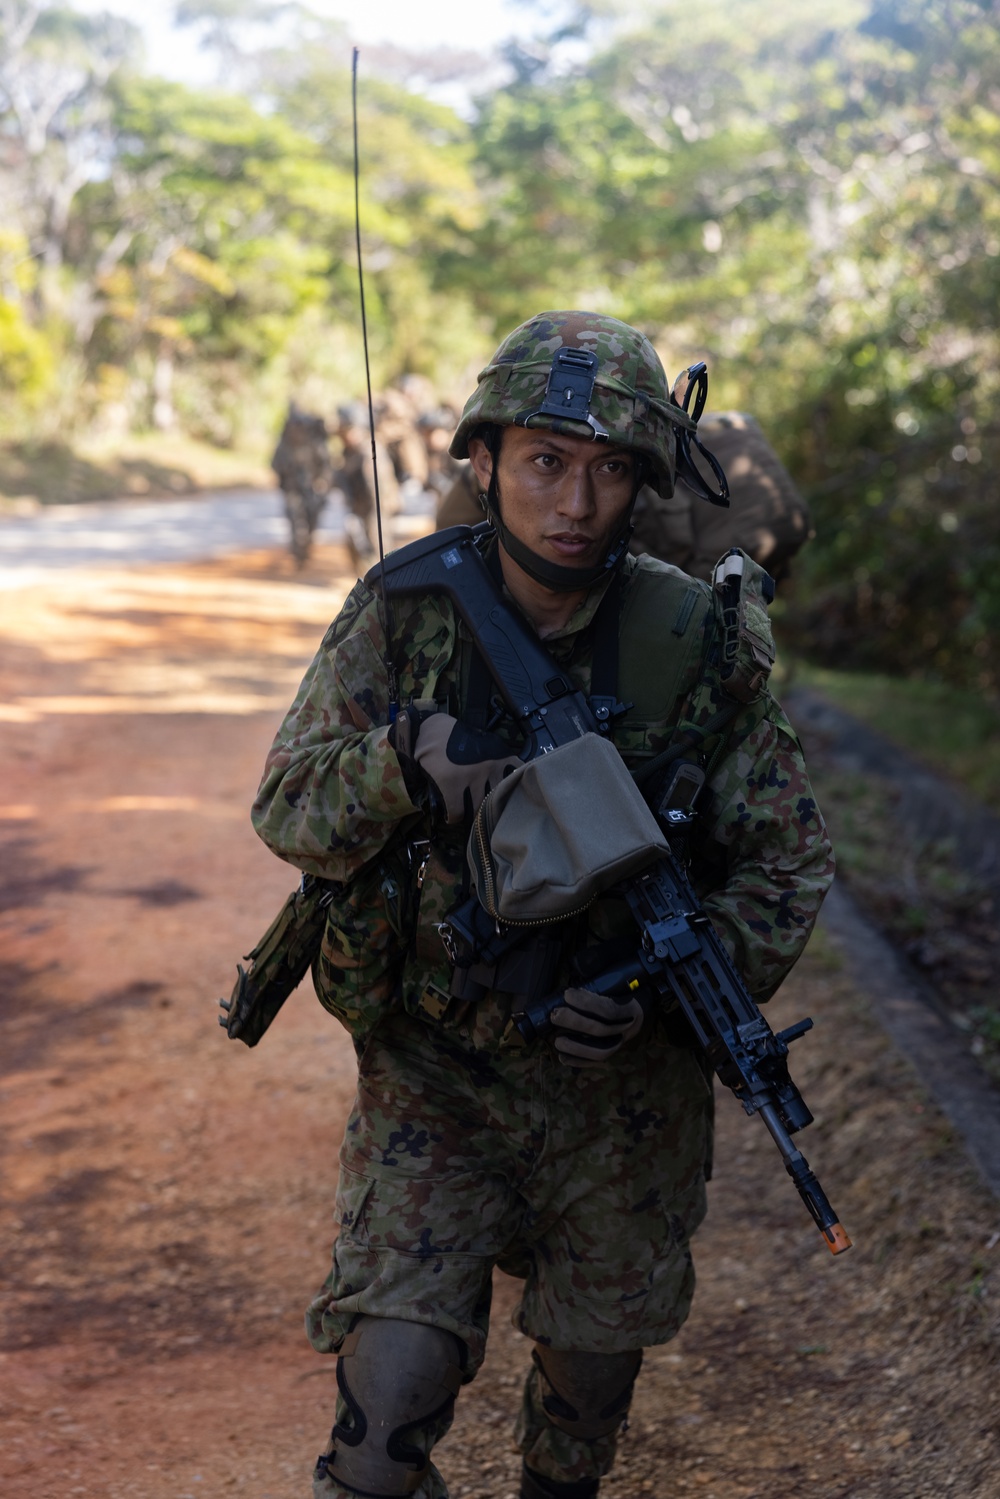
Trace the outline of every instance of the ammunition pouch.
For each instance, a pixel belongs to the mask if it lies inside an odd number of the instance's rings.
[[[230,1038],[240,1040],[250,1047],[255,1046],[273,1021],[284,1002],[302,980],[318,952],[327,918],[327,909],[337,888],[331,883],[304,873],[298,889],[290,895],[260,941],[245,958],[251,966],[246,970],[237,964],[238,977],[229,1001],[220,1001],[222,1012],[218,1019]]]
[[[357,1044],[365,1039],[379,1019],[397,1004],[401,971],[408,944],[414,883],[412,847],[404,843],[385,853],[346,884],[328,881],[306,874],[255,948],[245,957],[251,967],[238,966],[238,976],[229,1002],[221,1001],[220,1023],[231,1037],[254,1047],[311,967],[315,991],[323,1007],[343,1024]]]

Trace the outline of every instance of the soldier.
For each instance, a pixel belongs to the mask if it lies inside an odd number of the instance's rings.
[[[303,566],[309,555],[312,539],[332,484],[332,471],[326,426],[322,418],[303,411],[292,401],[271,463],[281,488],[290,529],[290,549],[297,566]]]
[[[733,501],[729,509],[706,504],[680,481],[674,494],[666,498],[647,485],[640,490],[633,513],[634,529],[629,545],[633,555],[651,554],[707,581],[721,553],[735,545],[744,550],[779,582],[787,577],[791,560],[812,533],[808,509],[791,478],[753,417],[736,411],[707,415],[699,425],[699,435],[720,461],[729,481]],[[440,501],[436,516],[437,529],[457,524],[475,524],[485,518],[473,467],[467,464]]]
[[[370,430],[367,408],[357,403],[339,407],[337,433],[342,445],[342,462],[333,479],[334,486],[342,491],[345,501],[345,530],[353,566],[359,570],[373,560],[377,552],[375,497],[375,476],[372,459]],[[383,540],[386,551],[391,547],[390,518],[399,510],[399,491],[392,466],[385,449],[377,442],[376,453],[383,524]]]
[[[422,493],[426,486],[429,472],[427,451],[419,429],[421,402],[427,398],[426,383],[414,376],[404,376],[397,385],[387,388],[378,400],[376,414],[378,433],[391,458],[396,479],[405,492]]]
[[[435,527],[439,530],[455,525],[477,525],[486,518],[480,484],[472,464],[466,461],[457,465],[449,486],[439,498],[435,515]]]
[[[445,1499],[447,1489],[430,1453],[451,1423],[456,1393],[476,1376],[485,1352],[494,1266],[524,1282],[514,1324],[534,1344],[515,1436],[523,1458],[521,1499],[592,1499],[612,1465],[644,1348],[671,1340],[686,1319],[695,1285],[690,1240],[705,1213],[713,1111],[704,1058],[671,1016],[633,996],[618,1003],[588,990],[568,961],[621,939],[622,905],[608,895],[556,928],[555,1035],[526,1044],[507,1027],[513,995],[499,980],[471,1004],[439,939],[439,923],[469,892],[465,850],[471,815],[516,760],[520,737],[498,711],[469,633],[445,598],[418,594],[397,599],[391,650],[404,711],[391,723],[381,602],[359,582],[328,632],[275,739],[253,811],[254,827],[273,851],[303,871],[337,881],[314,978],[322,1003],[351,1029],[359,1055],[359,1088],[341,1150],[333,1269],[306,1314],[312,1346],[338,1356],[337,1423],[313,1476],[316,1499],[356,1495]],[[583,693],[606,693],[610,672],[627,707],[614,718],[611,740],[628,766],[644,764],[696,725],[705,731],[697,757],[704,779],[689,867],[712,920],[758,1001],[769,998],[801,953],[832,875],[832,853],[794,734],[757,667],[728,698],[719,661],[712,589],[653,558],[631,558],[625,545],[634,501],[644,482],[666,498],[675,484],[676,429],[689,420],[674,403],[656,351],[639,332],[607,316],[569,312],[540,314],[511,333],[482,374],[456,430],[451,454],[471,461],[495,528],[479,542],[508,595]],[[552,415],[546,385],[565,349],[596,370],[583,416]]]
[[[428,467],[425,487],[437,495],[439,503],[451,490],[457,480],[471,470],[470,464],[451,457],[449,448],[457,423],[457,413],[448,405],[440,405],[422,414],[417,423],[425,448]],[[476,523],[484,518],[481,508],[472,523]],[[437,520],[437,528],[453,523]]]

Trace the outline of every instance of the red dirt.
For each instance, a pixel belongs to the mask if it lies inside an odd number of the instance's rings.
[[[261,1499],[303,1499],[333,1412],[333,1362],[312,1354],[300,1329],[304,1304],[326,1272],[339,1135],[353,1089],[351,1044],[303,986],[255,1052],[228,1042],[215,1022],[215,1001],[295,880],[255,839],[246,814],[273,729],[347,583],[332,547],[300,578],[266,553],[198,566],[81,575],[0,601],[2,758],[0,1114],[8,1157],[0,1236],[5,1315],[0,1343],[0,1488],[12,1499],[82,1496],[205,1499],[236,1491]],[[701,1284],[691,1319],[676,1343],[648,1355],[619,1469],[605,1484],[608,1494],[760,1499],[998,1499],[1000,1488],[996,1411],[1000,1216],[937,1113],[885,1041],[821,935],[772,1007],[775,1026],[811,1012],[818,1027],[796,1047],[794,1073],[818,1119],[803,1144],[857,1244],[834,1261],[812,1228],[763,1129],[724,1098],[710,1217],[695,1246]],[[503,1499],[517,1490],[508,1434],[528,1351],[506,1319],[517,1287],[500,1277],[489,1358],[438,1455],[456,1496]]]

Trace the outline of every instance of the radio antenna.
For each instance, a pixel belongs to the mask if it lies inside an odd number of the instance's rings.
[[[384,551],[382,517],[378,477],[374,413],[370,370],[362,255],[359,187],[360,179],[357,93],[357,80],[359,49],[355,45],[352,60],[352,106],[353,128],[355,220],[357,262],[367,395],[379,560],[382,585],[379,591],[386,647],[384,660],[387,672],[389,693],[389,721],[394,722],[398,712],[398,687],[392,649],[394,631],[391,605],[384,583]]]

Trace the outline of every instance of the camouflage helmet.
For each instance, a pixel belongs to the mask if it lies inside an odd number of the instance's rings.
[[[564,434],[600,440],[639,452],[649,461],[647,480],[665,498],[673,492],[676,471],[677,427],[693,431],[695,424],[671,399],[669,383],[658,355],[647,337],[629,325],[609,316],[581,311],[553,311],[536,315],[509,334],[478,378],[478,387],[465,406],[449,450],[458,460],[469,457],[469,440],[479,425],[488,424],[546,427]]]

